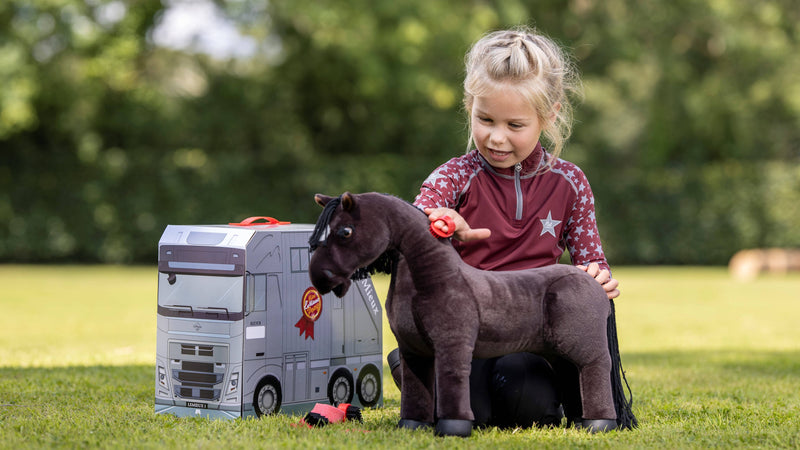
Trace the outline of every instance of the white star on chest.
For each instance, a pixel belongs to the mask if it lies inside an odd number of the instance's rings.
[[[548,216],[544,219],[540,219],[542,224],[543,228],[539,236],[541,236],[547,233],[551,234],[554,237],[558,237],[556,236],[555,227],[562,222],[561,221],[552,219],[551,211],[548,211]]]

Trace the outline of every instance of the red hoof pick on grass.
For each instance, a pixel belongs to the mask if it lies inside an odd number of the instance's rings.
[[[340,404],[336,407],[327,404],[317,403],[312,410],[299,422],[309,427],[321,427],[331,423],[337,423],[347,421],[355,421],[362,422],[362,417],[359,408],[350,404]]]

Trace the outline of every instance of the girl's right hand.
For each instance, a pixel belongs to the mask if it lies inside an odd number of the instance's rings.
[[[458,240],[464,242],[475,240],[488,238],[492,232],[487,228],[472,229],[461,215],[453,209],[447,208],[425,208],[424,212],[428,215],[428,219],[432,222],[433,226],[445,232],[450,231],[443,220],[438,220],[444,216],[448,216],[454,221],[455,229],[453,237]]]

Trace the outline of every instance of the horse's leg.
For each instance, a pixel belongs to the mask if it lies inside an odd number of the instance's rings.
[[[470,407],[469,394],[469,380],[472,356],[479,327],[477,305],[462,296],[449,292],[445,295],[437,294],[436,296],[418,295],[413,300],[413,312],[416,328],[433,349],[435,376],[436,433],[440,435],[469,436],[472,428],[473,414]],[[402,386],[405,388],[405,378]]]
[[[545,302],[547,330],[546,335],[550,336],[553,347],[559,354],[576,365],[579,371],[582,411],[581,427],[594,431],[605,431],[616,427],[616,412],[613,399],[611,380],[611,358],[609,352],[607,336],[607,319],[610,310],[608,301],[603,291],[594,281],[583,276],[565,276],[557,279],[549,287]]]
[[[616,428],[616,412],[614,406],[610,375],[612,366],[610,357],[607,348],[597,354],[595,360],[585,363],[580,369],[580,384],[583,412],[581,426],[594,432],[599,431],[605,431]]]
[[[470,436],[474,418],[470,403],[469,380],[474,343],[453,342],[448,345],[435,345],[436,354],[434,362],[436,377],[436,413],[438,418],[435,430],[437,434],[467,437]]]
[[[581,347],[576,345],[572,351],[565,353],[565,357],[573,361],[578,369],[580,384],[580,391],[582,415],[580,424],[576,424],[593,432],[610,430],[616,428],[616,412],[613,399],[611,380],[611,360],[608,350],[604,327],[601,334],[593,333],[595,337]],[[573,406],[568,414],[578,409]],[[577,417],[567,416],[575,421]]]
[[[401,405],[400,412],[401,418],[398,427],[414,429],[424,426],[431,426],[434,421],[434,382],[433,359],[418,357],[411,355],[403,354],[401,361]]]
[[[606,431],[616,428],[616,411],[614,405],[610,375],[612,366],[604,332],[592,343],[576,349],[565,356],[575,362],[560,358],[554,359],[554,368],[557,372],[560,380],[559,384],[566,417],[576,426],[594,431]],[[579,393],[576,393],[576,384],[579,384]]]
[[[580,392],[582,413],[580,426],[593,432],[610,430],[616,428],[616,412],[613,399],[611,380],[611,358],[609,354],[605,327],[592,326],[583,329],[583,342],[574,342],[566,347],[572,349],[564,353],[566,358],[574,362],[578,369],[580,384]]]
[[[548,361],[551,365],[556,375],[557,384],[561,402],[563,406],[564,412],[569,424],[573,424],[581,421],[583,415],[581,399],[580,382],[580,373],[574,363],[562,357],[547,357]]]

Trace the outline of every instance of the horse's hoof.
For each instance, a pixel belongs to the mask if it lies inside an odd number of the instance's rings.
[[[431,423],[418,421],[410,419],[401,419],[398,423],[398,428],[402,428],[412,430],[431,427],[432,425]]]
[[[617,428],[617,424],[616,420],[610,419],[596,419],[592,420],[588,419],[583,419],[580,423],[576,422],[576,427],[587,430],[592,433],[605,432],[611,431]]]
[[[472,421],[467,420],[447,419],[441,419],[436,422],[435,433],[439,436],[449,436],[468,437],[471,435],[472,425]]]

